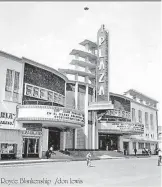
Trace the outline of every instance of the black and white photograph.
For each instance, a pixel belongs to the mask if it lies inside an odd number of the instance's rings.
[[[162,78],[161,67],[161,1],[113,1],[0,1],[0,139],[0,187],[109,187],[161,187],[162,126],[161,104],[162,100],[161,82]]]

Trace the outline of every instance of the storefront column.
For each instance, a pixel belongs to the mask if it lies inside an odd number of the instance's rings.
[[[42,157],[46,156],[45,155],[45,153],[48,149],[48,141],[49,129],[42,128],[42,137],[40,139],[40,147],[39,145],[40,150],[42,153]],[[41,144],[42,141],[42,146]]]
[[[63,131],[63,151],[65,151],[66,145],[66,131]]]
[[[95,149],[95,123],[96,119],[95,121],[96,116],[96,113],[94,112],[92,112],[92,149]]]
[[[119,151],[122,151],[124,154],[123,142],[123,138],[124,137],[120,136],[119,135],[118,142]]]
[[[98,149],[99,142],[98,138],[99,140],[98,128],[97,115],[96,113],[96,122],[95,135],[96,139],[95,144],[96,142],[95,148]]]
[[[0,152],[0,161],[1,159],[1,150]],[[1,148],[1,142],[0,144],[0,150]]]
[[[85,117],[85,125],[84,129],[85,137],[85,149],[88,149],[88,84],[86,84],[86,88],[85,99],[85,113],[84,111]]]
[[[75,129],[74,132],[74,148],[77,149],[77,129]]]

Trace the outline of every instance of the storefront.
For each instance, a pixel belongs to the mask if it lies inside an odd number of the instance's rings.
[[[16,122],[15,124],[15,120],[16,114],[12,113],[4,112],[0,112],[0,158],[3,159],[10,159],[21,158],[21,151],[22,135],[22,131],[21,126],[18,126]]]
[[[23,126],[24,129],[27,129],[22,132],[23,141],[22,154],[23,158],[32,157],[39,157],[40,151],[41,151],[40,148],[42,133],[42,125],[40,124],[32,124],[24,123]]]
[[[115,134],[99,133],[99,149],[102,150],[110,150],[108,151],[118,150],[118,142],[119,136]]]
[[[18,116],[17,121],[21,124],[23,124],[23,128],[25,129],[22,134],[23,140],[23,157],[39,157],[41,158],[45,153],[52,145],[54,146],[54,150],[65,150],[65,149],[70,147],[71,149],[76,143],[76,139],[72,136],[76,133],[70,133],[83,126],[84,126],[84,117],[83,112],[79,111],[80,110],[69,109],[65,107],[48,106],[42,105],[22,105],[18,107]],[[70,137],[67,135],[71,134],[71,136]]]

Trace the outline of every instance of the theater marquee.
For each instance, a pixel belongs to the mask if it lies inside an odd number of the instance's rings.
[[[120,122],[116,123],[118,122],[112,123],[106,123],[102,122],[104,123],[99,123],[99,132],[102,132],[103,129],[103,132],[107,132],[108,130],[109,134],[111,132],[123,134],[140,134],[144,133],[144,125],[140,123],[124,122]]]

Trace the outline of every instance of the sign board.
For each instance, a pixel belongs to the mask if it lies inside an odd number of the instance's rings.
[[[21,132],[23,133],[21,134],[26,135],[30,135],[41,136],[42,134],[42,132],[40,131],[36,131],[26,130]]]
[[[100,114],[99,116],[101,116],[100,118],[101,122],[103,120],[105,120],[112,116],[115,117],[123,118],[126,119],[131,120],[131,113],[123,110],[111,109],[110,110],[106,110],[106,112]]]
[[[98,55],[97,72],[97,101],[99,101],[104,100],[109,101],[109,97],[108,82],[109,81],[108,78],[108,32],[105,30],[104,25],[102,25],[98,32],[97,37],[98,51]]]
[[[35,98],[37,100],[38,98],[40,103],[39,99],[40,100],[45,100],[43,101],[53,102],[64,106],[65,104],[65,96],[56,92],[40,87],[31,84],[25,83],[25,90],[24,95]]]
[[[71,123],[78,124],[84,124],[84,116],[81,112],[66,108],[62,107],[50,106],[45,106],[29,105],[23,105],[19,107],[18,118],[18,120],[30,120],[28,119],[35,121],[33,120],[42,121],[58,121]]]
[[[12,126],[13,127],[14,126],[14,122],[16,117],[16,114],[4,112],[0,112],[0,127],[8,126]]]
[[[115,132],[119,132],[125,134],[140,134],[144,133],[144,125],[140,123],[124,122],[121,122],[117,123],[99,123],[99,130],[107,130],[111,132],[111,131]]]

